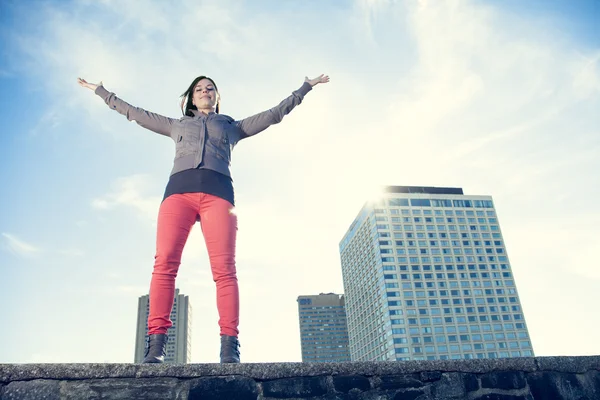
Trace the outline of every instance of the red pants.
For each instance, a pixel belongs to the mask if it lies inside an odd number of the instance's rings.
[[[220,334],[238,336],[239,312],[239,295],[235,261],[235,249],[237,229],[237,217],[233,211],[233,205],[222,198],[202,193],[171,194],[162,203],[159,210],[157,232],[157,248],[149,295],[150,299],[148,324],[149,334],[165,334],[172,325],[170,314],[174,302],[175,280],[180,265],[182,253],[191,228],[199,217],[201,226],[208,252],[213,278],[216,283],[217,307],[219,315]]]

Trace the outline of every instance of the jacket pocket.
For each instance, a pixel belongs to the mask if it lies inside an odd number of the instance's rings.
[[[175,157],[177,158],[194,154],[198,151],[199,143],[199,139],[201,127],[194,120],[186,119],[181,121],[175,129],[176,136],[175,137],[176,153]]]
[[[217,158],[218,158],[229,163],[230,161],[230,150],[229,141],[226,136],[221,137],[209,137],[209,142]]]

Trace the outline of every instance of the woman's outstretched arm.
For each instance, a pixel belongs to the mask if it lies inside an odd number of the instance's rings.
[[[312,79],[305,78],[303,85],[297,90],[293,92],[290,96],[282,101],[278,106],[239,121],[235,122],[245,135],[241,139],[254,135],[264,130],[270,126],[278,123],[295,107],[301,103],[305,95],[315,86],[320,83],[325,83],[329,82],[329,77],[322,74],[319,77]]]
[[[95,84],[89,83],[82,78],[78,78],[78,84],[83,87],[93,90],[97,95],[101,97],[110,108],[117,111],[131,121],[133,120],[141,126],[154,132],[170,137],[172,124],[175,120],[131,105],[117,97],[114,93],[109,92],[103,87],[102,82]]]

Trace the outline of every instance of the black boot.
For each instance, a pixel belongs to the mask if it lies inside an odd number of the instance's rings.
[[[220,363],[240,363],[240,354],[239,349],[240,345],[238,340],[236,336],[221,335],[221,340]]]
[[[149,335],[146,347],[145,357],[142,363],[163,363],[166,352],[166,345],[169,337],[165,334],[152,334],[154,335]]]

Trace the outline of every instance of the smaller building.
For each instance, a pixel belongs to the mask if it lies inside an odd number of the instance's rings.
[[[332,293],[322,293],[318,295],[299,296],[297,300],[298,304],[302,358],[302,362],[342,362],[351,361],[350,357],[347,324],[344,300],[344,296]]]
[[[165,363],[170,363],[185,364],[191,362],[191,307],[188,296],[179,293],[179,289],[176,289],[173,307],[170,316],[173,326],[167,330],[168,340],[166,348],[166,352]],[[149,298],[149,294],[139,297],[138,304],[138,308],[136,338],[134,362],[141,363],[144,358],[146,340],[148,332]]]

